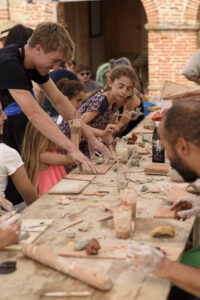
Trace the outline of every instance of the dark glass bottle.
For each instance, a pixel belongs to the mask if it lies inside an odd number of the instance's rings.
[[[164,163],[165,161],[165,152],[163,146],[162,147],[158,131],[159,126],[160,122],[156,121],[155,123],[154,121],[154,131],[152,141],[152,162],[159,163]]]

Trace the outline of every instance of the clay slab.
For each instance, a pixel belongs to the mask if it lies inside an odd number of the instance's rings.
[[[162,206],[158,207],[154,215],[154,218],[163,218],[174,219],[175,217],[175,211],[170,210],[170,206]]]

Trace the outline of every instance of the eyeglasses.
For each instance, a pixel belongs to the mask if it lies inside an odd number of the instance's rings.
[[[87,76],[91,75],[90,74],[89,70],[88,72],[81,72],[80,75],[82,76],[86,75]]]

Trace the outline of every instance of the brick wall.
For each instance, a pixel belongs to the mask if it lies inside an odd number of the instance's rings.
[[[149,69],[149,94],[152,96],[160,94],[164,82],[167,80],[175,81],[179,83],[190,84],[181,73],[181,71],[185,63],[191,55],[195,52],[199,45],[199,26],[198,21],[200,0],[175,0],[171,1],[167,0],[141,0],[147,15],[148,23],[144,26],[148,31],[148,47]]]
[[[146,13],[148,22],[145,26],[148,33],[149,88],[149,94],[152,96],[160,94],[162,86],[165,80],[170,80],[182,83],[189,83],[181,74],[181,70],[188,59],[196,50],[199,46],[200,36],[199,24],[200,20],[200,0],[141,0]],[[40,21],[53,21],[53,10],[52,3],[42,2],[36,2],[29,4],[24,0],[0,0],[0,21],[4,21],[8,19],[18,20],[34,28]],[[58,22],[67,27],[67,17],[65,13],[66,3],[57,3],[58,15]],[[88,40],[88,32],[87,38],[83,36],[83,26],[81,29],[82,34],[79,38],[82,54],[86,48],[89,52],[87,44],[85,47],[80,39]]]
[[[0,21],[13,20],[15,20],[24,24],[26,24],[34,28],[39,22],[44,21],[53,21],[53,10],[52,3],[42,2],[27,3],[25,0],[1,0],[0,3]]]

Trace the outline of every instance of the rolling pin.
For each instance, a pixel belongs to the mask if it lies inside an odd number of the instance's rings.
[[[50,267],[70,276],[103,291],[107,291],[111,289],[112,285],[111,279],[107,276],[79,265],[73,261],[69,261],[64,258],[53,253],[48,250],[44,249],[28,243],[24,243],[21,248],[21,252],[26,256],[32,259]]]

